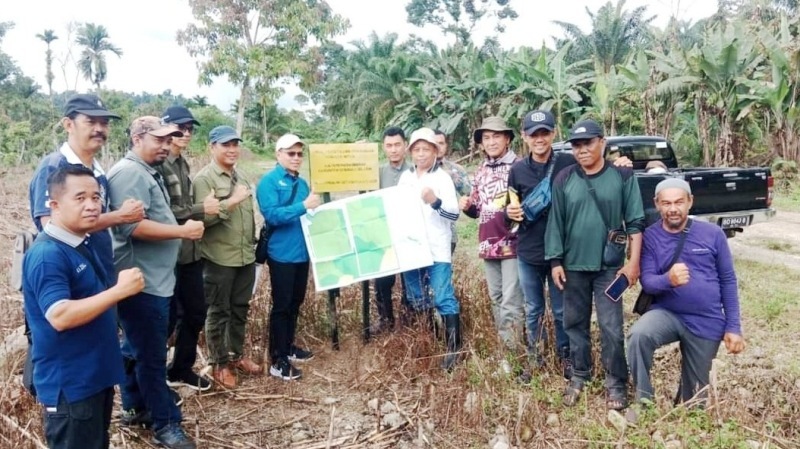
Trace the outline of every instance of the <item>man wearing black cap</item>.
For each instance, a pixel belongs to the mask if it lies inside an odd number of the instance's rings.
[[[550,301],[555,331],[555,346],[558,356],[562,362],[563,374],[568,380],[571,376],[571,360],[569,354],[569,341],[563,327],[563,301],[561,291],[555,287],[550,272],[550,265],[544,258],[544,240],[547,221],[547,211],[537,217],[526,217],[520,204],[542,182],[552,183],[552,179],[564,168],[575,164],[575,159],[568,153],[553,153],[552,146],[555,135],[556,121],[551,112],[546,110],[537,110],[526,114],[523,120],[522,137],[529,150],[529,155],[512,166],[508,179],[509,195],[517,195],[519,201],[510,201],[505,211],[511,220],[520,223],[518,230],[517,258],[520,284],[525,300],[526,328],[526,339],[530,368],[535,369],[544,365],[544,358],[540,346],[547,338],[542,320],[546,309],[545,286],[549,287]],[[529,377],[531,372],[526,370],[523,377]]]
[[[628,370],[624,350],[622,301],[609,299],[605,291],[618,275],[625,275],[630,286],[638,281],[644,215],[639,188],[631,169],[615,167],[604,159],[605,138],[600,125],[589,119],[575,124],[571,131],[569,140],[578,165],[562,170],[553,180],[552,203],[545,235],[545,259],[551,262],[553,282],[564,292],[564,328],[568,338],[574,365],[572,378],[564,393],[564,404],[570,406],[576,403],[586,382],[591,379],[592,365],[590,330],[593,299],[601,335],[602,360],[605,372],[606,404],[609,409],[619,410],[626,407]],[[630,240],[629,259],[625,263],[625,243]]]
[[[68,164],[79,164],[91,169],[100,185],[102,213],[91,234],[92,242],[97,249],[103,264],[109,271],[113,273],[113,259],[111,235],[106,228],[122,224],[136,223],[145,216],[142,201],[135,199],[126,199],[117,210],[109,210],[109,187],[105,172],[95,157],[107,140],[110,119],[120,119],[119,116],[107,110],[103,102],[94,94],[79,94],[70,97],[64,108],[64,116],[62,124],[68,135],[60,149],[44,157],[37,167],[29,187],[29,196],[31,215],[37,229],[40,233],[50,217],[49,196],[47,186],[47,178],[58,168]]]
[[[208,380],[196,374],[192,368],[196,360],[198,338],[205,322],[207,308],[203,288],[203,269],[198,241],[184,238],[179,254],[176,270],[176,283],[174,295],[171,300],[168,333],[176,332],[173,358],[167,373],[167,382],[171,387],[183,386],[202,391],[210,389],[211,384]],[[218,213],[219,201],[211,193],[200,203],[194,204],[189,165],[182,153],[187,149],[193,135],[194,127],[200,125],[188,109],[182,106],[171,106],[164,111],[161,118],[164,123],[177,125],[183,136],[172,138],[170,152],[163,164],[154,168],[162,174],[170,197],[170,207],[178,223],[183,225],[188,219],[203,220],[205,216]]]
[[[129,128],[132,149],[110,169],[108,177],[111,190],[111,208],[119,207],[128,197],[141,198],[145,205],[146,218],[138,223],[114,227],[114,258],[117,271],[138,266],[144,275],[145,289],[118,306],[118,316],[124,335],[122,350],[126,362],[124,383],[120,386],[124,420],[130,423],[137,422],[152,425],[157,443],[169,448],[194,449],[195,445],[186,435],[181,425],[182,414],[170,395],[166,380],[166,345],[170,298],[174,295],[175,281],[175,268],[182,239],[199,240],[203,235],[204,227],[202,222],[189,219],[178,225],[169,203],[169,195],[162,176],[153,168],[162,164],[169,154],[171,138],[183,136],[176,125],[165,124],[160,117],[146,116],[134,119]]]

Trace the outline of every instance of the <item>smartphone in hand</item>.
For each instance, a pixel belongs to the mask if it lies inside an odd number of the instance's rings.
[[[617,302],[621,299],[624,292],[630,285],[628,278],[623,274],[619,274],[614,280],[607,288],[605,291],[605,295],[612,301]]]

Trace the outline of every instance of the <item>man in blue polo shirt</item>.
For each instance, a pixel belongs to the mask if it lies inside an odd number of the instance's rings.
[[[142,202],[137,199],[128,199],[116,210],[110,211],[108,206],[109,188],[105,172],[95,157],[107,140],[110,119],[121,119],[118,115],[108,111],[100,98],[92,94],[78,94],[71,97],[65,105],[62,124],[67,133],[67,139],[58,150],[45,156],[37,167],[29,187],[29,199],[32,218],[37,229],[40,233],[50,217],[50,198],[47,187],[47,178],[58,168],[69,164],[82,165],[92,170],[100,186],[101,204],[101,214],[93,228],[89,231],[93,236],[102,263],[109,273],[113,273],[113,260],[111,236],[107,229],[113,226],[140,221],[145,216]]]
[[[112,286],[112,278],[100,265],[100,256],[94,238],[87,233],[95,228],[101,214],[102,195],[100,186],[91,170],[81,165],[67,165],[53,172],[48,183],[50,218],[43,231],[25,256],[23,267],[25,311],[33,339],[34,381],[38,400],[45,406],[44,419],[45,437],[50,448],[109,448],[108,432],[114,395],[113,387],[123,379],[122,360],[117,337],[116,315],[113,308],[118,302],[141,291],[144,286],[144,278],[138,267],[120,271],[117,284]]]

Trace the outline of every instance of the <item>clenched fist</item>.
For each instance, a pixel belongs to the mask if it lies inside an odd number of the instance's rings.
[[[127,199],[121,205],[117,212],[119,215],[120,219],[123,224],[128,224],[137,223],[144,219],[145,215],[142,201],[133,199]]]
[[[421,192],[421,199],[427,204],[431,204],[435,202],[437,198],[437,197],[433,191],[430,187],[424,187]]]
[[[677,287],[685,285],[689,282],[690,278],[690,274],[687,266],[683,263],[675,263],[670,269],[668,273],[669,278],[670,282],[673,287]]]
[[[471,207],[472,203],[471,199],[468,196],[464,196],[459,199],[459,206],[462,211],[466,211]]]
[[[145,283],[143,274],[139,268],[135,267],[134,268],[126,269],[119,272],[118,276],[118,280],[114,288],[118,290],[121,298],[126,298],[138,294],[143,290]]]
[[[202,222],[189,219],[181,227],[184,234],[182,238],[193,240],[198,240],[202,238],[204,231],[204,226]]]

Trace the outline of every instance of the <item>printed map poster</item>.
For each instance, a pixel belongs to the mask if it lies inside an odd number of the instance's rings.
[[[322,204],[314,212],[301,216],[301,223],[313,270],[316,292],[346,286],[357,282],[433,265],[418,192],[411,187],[397,186]]]
[[[379,151],[377,143],[354,143],[352,144],[310,144],[309,149],[310,156],[309,167],[311,186],[315,192],[370,191],[379,189]]]

